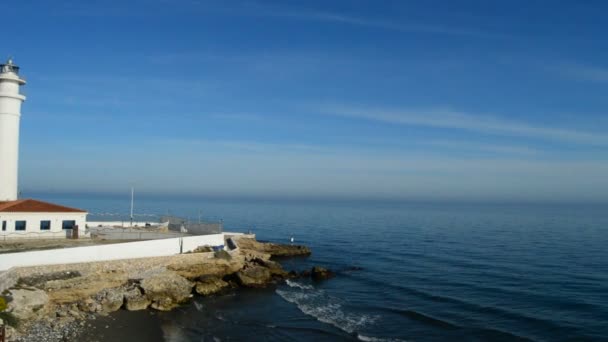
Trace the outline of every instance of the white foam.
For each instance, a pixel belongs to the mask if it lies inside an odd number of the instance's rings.
[[[275,290],[277,294],[287,301],[294,304],[304,313],[315,318],[321,322],[332,325],[346,332],[351,334],[360,329],[375,322],[379,316],[374,316],[349,312],[345,312],[339,299],[327,295],[321,291],[307,291],[305,292],[298,289]]]
[[[298,283],[294,281],[288,280],[286,280],[286,284],[291,287],[294,288],[298,288],[304,290],[312,290],[315,288],[311,285],[306,285]]]
[[[371,342],[405,342],[405,340],[395,339],[389,338],[385,338],[371,337],[363,335],[358,334],[357,337],[360,341]]]

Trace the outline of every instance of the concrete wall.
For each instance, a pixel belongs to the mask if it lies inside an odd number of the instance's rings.
[[[0,254],[0,271],[5,271],[15,267],[49,265],[102,261],[176,255],[180,253],[180,243],[182,246],[181,251],[184,252],[190,251],[199,246],[205,245],[214,246],[224,246],[224,234],[207,235],[167,239],[113,244],[37,251]],[[232,232],[230,235],[240,235]]]
[[[71,235],[71,230],[62,230],[62,220],[74,220],[79,228],[79,236],[84,237],[89,236],[85,234],[86,213],[46,213],[42,212],[26,213],[20,213],[2,212],[0,215],[0,240],[19,238],[65,238]],[[15,231],[15,221],[26,220],[26,231]],[[51,220],[51,225],[50,230],[40,230],[40,222],[45,220]],[[6,221],[6,231],[2,230],[2,221]]]

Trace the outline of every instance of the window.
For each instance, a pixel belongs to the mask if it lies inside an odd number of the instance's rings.
[[[74,220],[66,220],[62,221],[62,229],[73,229],[75,227],[76,223],[76,221]]]
[[[26,221],[24,220],[18,220],[20,221],[15,221],[15,230],[18,231],[25,231],[26,229]]]
[[[51,222],[50,220],[44,220],[40,221],[40,230],[50,230]]]
[[[7,221],[2,221],[2,231],[6,231],[7,223]]]

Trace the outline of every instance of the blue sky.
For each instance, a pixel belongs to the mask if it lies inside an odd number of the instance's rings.
[[[28,83],[24,90],[28,98],[22,109],[20,185],[23,192],[128,192],[131,184],[144,193],[239,197],[270,197],[391,198],[421,200],[608,201],[608,115],[608,55],[605,17],[608,5],[601,1],[201,1],[190,0],[100,1],[19,1],[10,5],[14,15],[3,18],[6,36],[0,54],[13,55]]]

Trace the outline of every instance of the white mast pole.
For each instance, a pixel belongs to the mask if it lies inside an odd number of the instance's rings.
[[[131,203],[130,214],[130,218],[131,226],[133,226],[133,218],[134,198],[134,187],[131,187]]]

